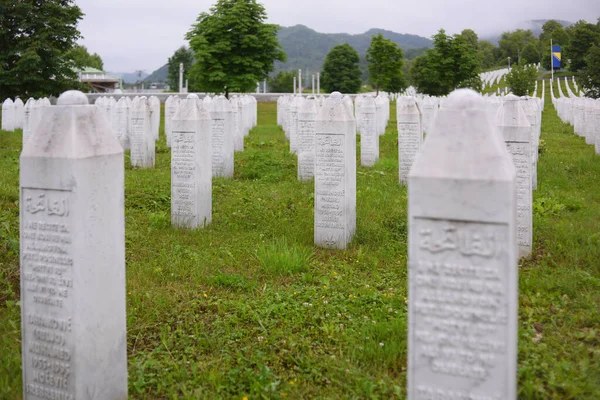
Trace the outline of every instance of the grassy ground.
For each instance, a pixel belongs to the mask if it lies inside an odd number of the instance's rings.
[[[407,242],[406,189],[398,185],[397,143],[394,112],[385,136],[381,136],[381,160],[372,168],[357,168],[357,233],[348,251],[330,251],[313,248],[313,184],[297,182],[295,156],[290,153],[282,131],[275,123],[275,103],[260,103],[259,125],[246,139],[245,152],[236,154],[235,178],[213,180],[213,224],[205,230],[190,232],[170,228],[170,154],[161,138],[155,170],[126,170],[127,322],[128,320],[129,397],[143,399],[184,398],[293,398],[405,398],[406,389],[406,247]],[[583,399],[600,397],[600,234],[597,229],[600,219],[600,159],[569,127],[558,120],[547,93],[543,125],[544,151],[539,160],[539,188],[534,195],[534,255],[520,266],[519,343],[519,398]],[[21,398],[20,345],[18,293],[18,164],[20,134],[0,133],[0,269],[0,399]]]

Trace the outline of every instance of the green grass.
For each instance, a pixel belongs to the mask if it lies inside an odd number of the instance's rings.
[[[348,251],[323,250],[313,247],[313,183],[296,181],[296,160],[275,120],[275,103],[259,103],[259,126],[246,138],[245,151],[235,155],[235,179],[213,179],[213,223],[204,230],[184,231],[170,227],[170,155],[162,136],[157,148],[156,169],[144,170],[126,168],[126,243],[129,392],[133,399],[260,398],[404,398],[406,394],[406,308],[407,192],[398,183],[397,142],[394,111],[386,135],[381,137],[381,160],[372,168],[357,167],[357,232]],[[600,399],[600,232],[600,157],[556,117],[547,92],[542,130],[545,147],[539,161],[539,188],[534,194],[534,255],[520,265],[519,344],[519,397],[526,399]],[[18,158],[21,148],[19,134],[0,132],[0,348],[0,399],[21,398],[18,244]]]

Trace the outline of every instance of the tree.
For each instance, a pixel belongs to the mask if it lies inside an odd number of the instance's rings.
[[[481,60],[483,69],[487,69],[493,67],[496,63],[496,58],[494,52],[495,47],[490,41],[484,40],[478,41],[478,48],[479,56]]]
[[[537,70],[535,66],[527,65],[523,62],[513,64],[510,71],[506,76],[507,85],[516,96],[523,96],[530,95],[533,93],[535,86],[535,82],[537,78]]]
[[[471,47],[474,51],[477,51],[478,47],[478,35],[471,29],[464,29],[460,34]]]
[[[180,63],[183,63],[184,74],[183,78],[184,80],[183,84],[185,85],[186,75],[188,77],[194,61],[194,57],[193,53],[189,48],[182,46],[174,52],[174,53],[168,60],[168,71],[167,82],[171,89],[179,89],[179,81]],[[195,86],[193,82],[188,82],[191,87]]]
[[[346,43],[334,46],[327,55],[325,59],[321,76],[321,84],[327,92],[338,91],[344,93],[356,93],[360,90],[361,84],[361,71],[359,67],[359,56],[355,49]]]
[[[549,20],[544,23],[542,27],[542,31],[539,36],[539,40],[543,43],[550,42],[550,39],[552,39],[552,34],[558,29],[563,29],[563,25],[557,21],[555,20]]]
[[[586,67],[580,74],[580,80],[584,89],[586,97],[597,98],[600,98],[600,45],[593,45],[589,51],[585,59],[586,63]]]
[[[536,39],[531,30],[518,29],[511,32],[510,31],[502,33],[501,38],[499,41],[499,46],[502,52],[502,57],[505,58],[510,57],[516,63],[520,61],[519,57],[529,42],[535,42]]]
[[[578,71],[586,67],[586,62],[585,57],[593,44],[600,44],[600,33],[596,25],[588,23],[583,20],[579,20],[575,25],[569,27],[570,37],[570,43],[565,47],[565,52],[570,61],[569,69],[572,71]]]
[[[293,80],[296,73],[289,71],[280,71],[275,76],[268,78],[268,87],[270,92],[277,93],[290,93],[294,91],[293,84]]]
[[[551,68],[550,64],[551,56],[551,52],[550,45],[561,46],[561,52],[564,53],[564,49],[568,46],[569,42],[569,36],[566,32],[562,27],[558,27],[546,35],[545,35],[543,40],[540,40],[542,49],[542,66],[548,70]],[[562,57],[564,58],[564,62],[566,62],[566,58]]]
[[[81,36],[76,25],[83,15],[79,7],[73,4],[73,0],[36,1],[28,0],[0,2],[0,98],[13,97],[18,95],[25,98],[31,96],[39,97],[51,95],[58,95],[65,90],[72,88],[76,85],[77,75],[72,57],[69,52]]]
[[[535,39],[528,42],[525,46],[521,53],[522,60],[527,63],[536,64],[541,61],[541,57],[540,52],[541,52],[539,40]]]
[[[267,17],[264,7],[255,0],[218,0],[209,13],[203,12],[198,17],[196,22],[186,36],[194,53],[196,61],[191,71],[191,77],[196,80],[198,87],[206,91],[217,92],[225,92],[226,97],[232,91],[249,92],[254,90],[257,82],[264,80],[273,69],[274,60],[285,61],[286,55],[277,38],[278,25],[264,23]]]
[[[481,69],[481,63],[477,53],[473,51],[471,45],[463,35],[448,36],[442,28],[434,37],[434,47],[415,60],[411,69],[413,83],[421,93],[437,96],[443,96],[458,88],[469,87],[478,90],[481,86],[481,81],[478,75]]]
[[[398,92],[403,90],[402,86],[404,81],[402,74],[403,63],[403,51],[397,44],[386,38],[380,33],[373,36],[369,47],[366,54],[367,65],[367,69],[370,74],[370,79],[378,93],[380,89],[390,92]]]
[[[96,53],[90,55],[90,54],[85,46],[77,44],[75,44],[71,50],[67,53],[67,57],[73,60],[76,69],[81,69],[87,67],[95,68],[103,71],[103,62],[100,56]]]

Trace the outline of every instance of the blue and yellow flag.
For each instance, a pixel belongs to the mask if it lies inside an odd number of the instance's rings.
[[[552,46],[552,68],[555,69],[560,69],[561,67],[561,46]]]

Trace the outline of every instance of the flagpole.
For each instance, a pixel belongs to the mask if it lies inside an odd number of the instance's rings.
[[[551,78],[552,76],[551,81],[552,83],[553,81],[554,70],[553,65],[553,43],[551,38],[551,55],[550,53],[551,59]]]

